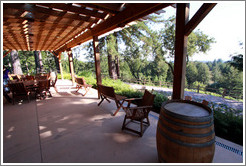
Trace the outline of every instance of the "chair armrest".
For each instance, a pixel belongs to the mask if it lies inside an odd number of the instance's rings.
[[[142,98],[128,98],[124,100],[127,101],[131,101],[138,100],[142,100]]]
[[[122,108],[132,110],[139,109],[149,109],[147,108],[151,109],[153,107],[151,106],[142,106],[138,107],[124,107]]]

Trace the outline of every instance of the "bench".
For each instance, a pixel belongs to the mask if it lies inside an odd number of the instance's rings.
[[[104,100],[104,99],[108,101],[109,102],[111,102],[107,99],[111,99],[115,101],[117,108],[117,109],[113,115],[114,117],[117,114],[120,109],[121,108],[122,108],[124,102],[127,97],[115,94],[114,89],[113,87],[103,86],[105,85],[99,84],[98,85],[98,91],[100,95],[101,100],[98,104],[98,107]]]

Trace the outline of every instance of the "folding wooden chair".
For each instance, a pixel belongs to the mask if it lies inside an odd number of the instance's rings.
[[[103,86],[105,85],[98,84],[98,90],[100,94],[101,101],[98,103],[98,107],[104,100],[105,99],[109,102],[111,101],[107,98],[114,100],[116,104],[117,108],[117,109],[113,115],[114,116],[119,112],[120,108],[122,108],[124,102],[127,97],[115,94],[114,89],[113,87]]]
[[[80,89],[84,88],[85,89],[85,93],[81,95],[84,96],[85,96],[92,86],[92,85],[87,84],[84,78],[82,77],[83,78],[79,78],[75,77],[75,81],[77,85],[76,84],[77,91],[76,91],[77,93]]]

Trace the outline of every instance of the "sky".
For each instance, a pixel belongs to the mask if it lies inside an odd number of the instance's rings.
[[[212,61],[215,59],[221,59],[226,61],[231,59],[230,55],[241,54],[245,55],[245,1],[218,1],[216,6],[212,10],[197,27],[195,30],[199,29],[208,35],[215,38],[216,43],[212,44],[211,50],[206,54],[196,54],[191,60],[204,61]],[[201,2],[194,2],[190,4],[190,16],[193,16],[196,11],[198,10],[201,5]],[[239,42],[243,42],[243,49],[239,46]]]
[[[194,56],[188,60],[195,61],[212,61],[220,59],[224,61],[232,60],[230,56],[241,53],[241,54],[245,55],[245,47],[244,49],[245,41],[245,1],[212,1],[217,4],[208,14],[194,30],[195,31],[199,29],[204,33],[210,37],[215,38],[216,43],[213,43],[210,50],[206,54],[200,53],[193,55]],[[186,1],[190,3],[190,9],[189,20],[195,14],[202,4],[209,1]],[[162,14],[165,19],[169,18],[171,16],[176,14],[176,9],[172,7],[168,7],[164,9],[166,12]],[[240,49],[239,42],[243,42],[243,49]],[[82,55],[81,60],[85,60]],[[161,28],[160,26],[156,28]]]

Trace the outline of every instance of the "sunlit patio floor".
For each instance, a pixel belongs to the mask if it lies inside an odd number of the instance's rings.
[[[91,89],[84,98],[82,95],[83,90],[77,91],[70,81],[66,80],[58,80],[57,85],[58,92],[51,88],[53,97],[46,98],[45,100],[35,100],[34,98],[28,103],[27,99],[21,103],[13,105],[3,100],[3,133],[2,137],[3,141],[3,152],[2,150],[3,163],[158,163],[158,159],[156,145],[156,130],[158,118],[158,114],[151,112],[149,116],[151,125],[147,129],[142,137],[121,130],[122,123],[124,118],[124,112],[122,109],[116,116],[112,116],[117,107],[114,102],[109,103],[105,101],[99,106],[96,105],[100,101],[97,97],[97,90]],[[216,137],[216,148],[213,163],[243,163],[243,147],[223,139]]]

